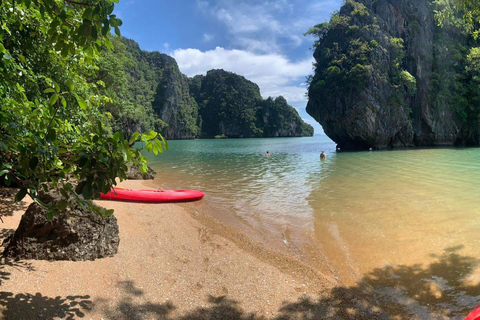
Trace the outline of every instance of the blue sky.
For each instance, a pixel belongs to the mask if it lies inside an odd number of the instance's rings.
[[[305,77],[312,73],[313,53],[310,48],[314,40],[311,36],[304,37],[303,33],[311,26],[328,20],[332,12],[340,8],[342,0],[273,0],[263,1],[243,0],[121,0],[116,6],[115,13],[123,20],[122,35],[137,41],[143,50],[158,51],[168,54],[176,59],[181,71],[188,76],[205,73],[211,69],[222,69],[240,74],[259,85],[263,97],[283,95],[299,112],[303,119],[314,126],[317,134],[323,132],[318,124],[305,111],[307,100],[305,96]]]

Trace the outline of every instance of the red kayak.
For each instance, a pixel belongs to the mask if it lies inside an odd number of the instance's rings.
[[[479,305],[464,319],[467,320],[480,320],[480,305]]]
[[[194,190],[138,190],[118,188],[115,188],[106,194],[101,194],[101,199],[111,200],[115,200],[143,202],[154,202],[158,203],[167,202],[179,202],[192,201],[199,200],[204,197],[204,193],[200,191]]]

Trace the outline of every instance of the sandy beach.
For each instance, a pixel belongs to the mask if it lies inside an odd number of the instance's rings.
[[[120,245],[118,253],[115,257],[83,262],[57,261],[15,261],[2,259],[0,267],[0,311],[3,319],[55,319],[59,318],[112,319],[259,319],[268,318],[291,319],[309,315],[308,319],[316,319],[331,312],[334,319],[350,309],[338,307],[328,295],[336,283],[294,258],[266,248],[250,239],[240,232],[222,224],[202,212],[189,211],[188,207],[175,204],[153,204],[99,201],[100,205],[114,209],[120,229]],[[4,222],[0,226],[0,234],[3,239],[13,232],[29,202],[15,204],[8,197],[2,200],[1,214]],[[121,187],[145,188],[145,181],[126,181]],[[347,304],[363,303],[354,299]],[[350,300],[347,294],[344,302]]]

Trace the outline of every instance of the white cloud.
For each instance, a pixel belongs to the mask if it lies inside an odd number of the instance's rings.
[[[166,49],[170,48],[170,44],[169,43],[165,43],[164,42],[163,47]]]
[[[282,38],[290,39],[289,46],[297,47],[302,44],[303,38],[298,35],[299,30],[293,30],[290,24],[284,24],[282,20],[285,11],[291,10],[292,4],[287,0],[276,0],[264,2],[256,2],[253,4],[229,0],[216,0],[214,4],[204,1],[197,1],[197,5],[201,12],[216,19],[225,25],[231,41],[234,45],[247,50],[258,52],[280,52],[279,39]],[[264,45],[253,45],[251,44],[264,43]]]
[[[296,62],[291,61],[286,57],[279,54],[258,54],[242,50],[230,50],[220,47],[214,48],[216,49],[203,52],[197,49],[178,49],[172,52],[172,56],[177,62],[181,71],[189,76],[193,76],[199,74],[206,74],[207,71],[213,69],[222,69],[239,74],[259,85],[263,97],[283,95],[290,103],[306,103],[306,98],[305,96],[306,88],[301,85],[307,76],[312,73],[312,67],[313,57]]]
[[[205,42],[209,42],[213,40],[215,37],[214,35],[205,33],[204,35],[203,33],[203,39]]]

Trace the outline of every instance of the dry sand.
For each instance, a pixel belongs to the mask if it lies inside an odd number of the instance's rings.
[[[12,261],[3,259],[0,264],[0,313],[3,319],[55,319],[59,318],[110,319],[256,319],[273,318],[277,319],[374,318],[382,314],[378,308],[371,307],[369,303],[335,287],[335,282],[294,258],[267,248],[255,242],[237,230],[224,225],[202,212],[193,211],[192,207],[175,204],[155,204],[97,201],[101,205],[115,210],[120,230],[120,245],[118,253],[115,257],[83,262]],[[0,241],[17,227],[29,201],[18,204],[1,198],[0,215],[5,223],[0,223]],[[145,183],[141,181],[122,182],[122,187],[145,188]]]

